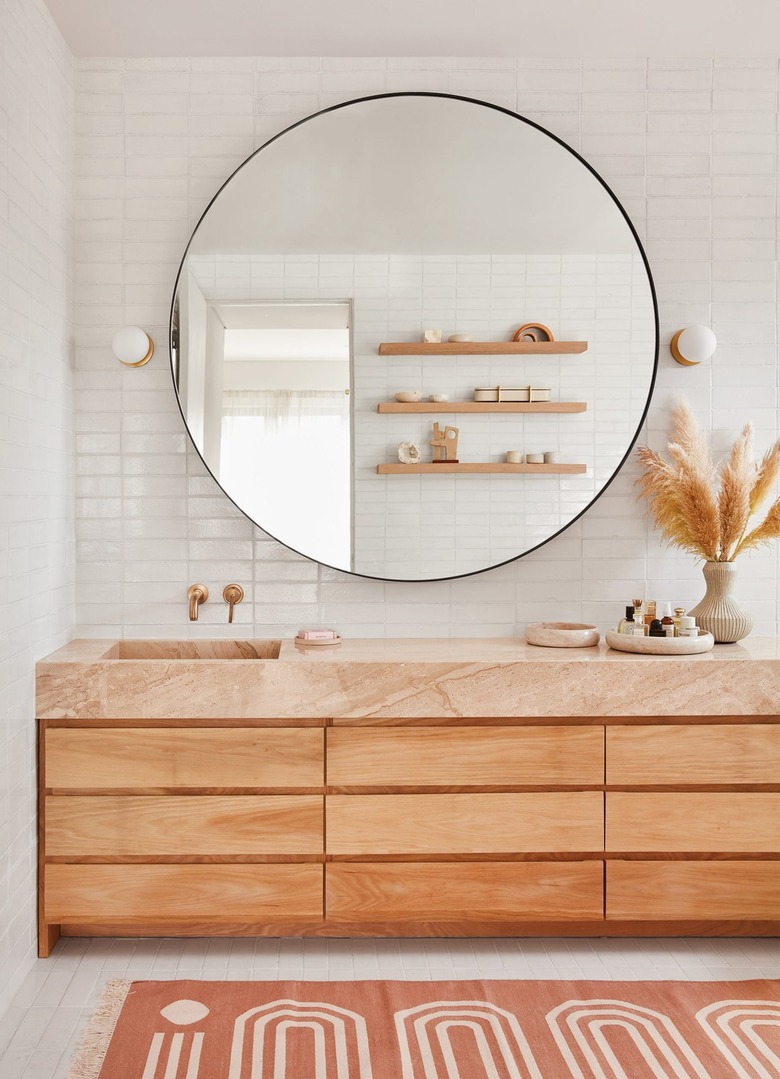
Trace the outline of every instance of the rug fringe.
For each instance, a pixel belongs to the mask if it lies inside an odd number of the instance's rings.
[[[108,982],[101,995],[97,1008],[88,1023],[68,1074],[68,1079],[98,1079],[108,1048],[110,1040],[132,983],[128,980],[117,979]]]

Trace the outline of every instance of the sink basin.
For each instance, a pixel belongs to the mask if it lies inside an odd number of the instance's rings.
[[[266,660],[279,658],[281,640],[258,639],[248,640],[217,639],[213,640],[120,640],[102,658],[113,660]]]

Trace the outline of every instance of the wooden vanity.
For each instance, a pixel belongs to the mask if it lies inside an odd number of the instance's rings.
[[[118,642],[76,642],[39,664],[40,790],[40,950],[46,956],[61,932],[67,935],[772,935],[780,930],[780,656],[776,641],[747,642],[700,656],[666,659],[613,653],[603,647],[571,652],[534,648],[517,641],[349,642],[325,655],[283,644],[278,658],[118,658]],[[683,694],[685,715],[671,713]]]

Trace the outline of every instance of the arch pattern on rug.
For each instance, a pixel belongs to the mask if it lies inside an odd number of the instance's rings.
[[[763,1027],[777,1028],[780,1034],[780,1005],[777,1001],[737,1000],[725,1000],[706,1006],[696,1013],[696,1017],[707,1035],[717,1047],[734,1070],[736,1079],[775,1079],[780,1073],[780,1058],[760,1036],[757,1030]]]
[[[487,1001],[436,1001],[396,1012],[395,1021],[402,1066],[402,1079],[454,1079],[461,1076],[451,1041],[451,1035],[454,1028],[471,1031],[484,1069],[485,1079],[496,1077],[511,1079],[543,1079],[527,1039],[515,1014],[488,1002]],[[468,1079],[483,1079],[475,1075]]]
[[[617,1028],[627,1032],[649,1074],[660,1079],[712,1079],[670,1018],[660,1012],[623,1001],[607,999],[569,1000],[549,1012],[546,1019],[561,1053],[574,1079],[630,1079],[630,1074],[623,1067],[605,1032]]]
[[[304,1002],[283,998],[249,1010],[238,1016],[234,1023],[228,1079],[264,1079],[269,1073],[276,1079],[300,1079],[287,1064],[287,1037],[292,1030],[310,1030],[313,1034],[313,1045],[311,1079],[373,1079],[365,1018],[356,1012],[321,1002]],[[273,1061],[273,1072],[265,1071],[268,1061]]]

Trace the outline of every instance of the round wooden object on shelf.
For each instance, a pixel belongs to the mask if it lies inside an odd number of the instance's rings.
[[[534,342],[550,342],[554,341],[554,336],[551,330],[543,324],[528,323],[519,327],[513,335],[511,340],[515,342],[525,341]]]

